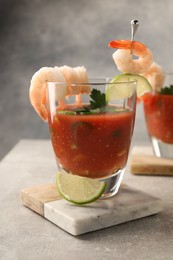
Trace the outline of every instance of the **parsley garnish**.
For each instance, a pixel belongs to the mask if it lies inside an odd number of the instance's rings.
[[[161,89],[160,94],[165,95],[173,95],[173,85],[168,86],[170,87],[165,87]]]
[[[95,89],[92,89],[90,96],[91,100],[89,101],[89,105],[88,105],[81,107],[74,108],[71,112],[71,110],[63,110],[57,111],[58,114],[75,115],[88,115],[104,113],[113,113],[111,112],[121,113],[126,111],[130,111],[128,109],[120,107],[108,106],[106,100],[106,95],[99,90]]]
[[[101,91],[96,89],[93,89],[91,92],[90,96],[92,100],[90,102],[90,108],[93,109],[101,108],[105,107],[107,103],[106,104],[106,100],[105,93],[101,93]]]
[[[92,89],[90,96],[91,100],[90,101],[90,105],[86,106],[82,107],[84,108],[78,108],[73,110],[77,113],[75,114],[96,114],[102,112],[106,112],[106,105],[107,105],[105,93],[101,93],[101,91],[96,89]]]

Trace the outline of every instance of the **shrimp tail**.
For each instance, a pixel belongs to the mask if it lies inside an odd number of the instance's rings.
[[[146,52],[148,48],[143,44],[137,41],[125,40],[114,40],[110,42],[109,43],[108,45],[110,48],[123,49],[134,51],[139,53],[145,55]]]
[[[111,48],[122,49],[130,49],[132,42],[129,40],[114,40],[110,42],[109,42],[108,46]]]

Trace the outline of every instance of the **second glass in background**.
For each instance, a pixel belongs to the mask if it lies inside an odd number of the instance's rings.
[[[146,95],[144,99],[144,110],[147,128],[150,139],[155,156],[160,157],[166,158],[173,159],[173,95],[166,94],[162,94],[153,92],[146,94]],[[164,87],[167,86],[173,85],[173,73],[167,73],[166,76],[165,80]]]

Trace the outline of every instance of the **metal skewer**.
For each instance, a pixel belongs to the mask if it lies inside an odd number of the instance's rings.
[[[139,25],[139,21],[137,20],[132,20],[131,23],[131,41],[133,42],[134,41],[134,37]]]

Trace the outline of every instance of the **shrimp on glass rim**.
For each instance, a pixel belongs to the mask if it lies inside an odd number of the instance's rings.
[[[55,68],[49,67],[43,67],[37,71],[33,76],[31,80],[30,88],[29,93],[30,101],[34,108],[41,118],[45,121],[47,121],[47,117],[48,117],[47,113],[46,104],[46,82],[52,81],[53,82],[65,82],[65,79],[63,75],[60,71],[58,67],[53,67]],[[67,91],[65,90],[63,89],[63,92]],[[66,93],[62,93],[63,96]]]
[[[80,96],[80,94],[86,93],[90,93],[90,87],[88,86],[82,85],[83,82],[88,83],[88,78],[86,70],[83,66],[74,68],[67,66],[63,66],[61,67],[44,67],[38,70],[33,76],[31,80],[30,88],[29,93],[30,101],[36,111],[42,119],[42,120],[47,121],[48,115],[47,109],[46,106],[47,102],[46,95],[46,83],[49,82],[56,82],[63,83],[65,84],[60,84],[59,87],[58,91],[56,94],[56,100],[59,101],[59,104],[63,104],[64,100],[66,96],[75,95],[76,95],[76,101],[79,102],[81,101]],[[77,86],[71,87],[72,83],[82,83]]]
[[[70,84],[75,83],[88,83],[88,78],[85,67],[82,66],[76,67],[73,68],[65,65],[61,67],[58,67],[64,76],[67,84],[67,95],[77,95],[81,93],[90,93],[90,89],[89,89],[87,84],[87,86],[80,84],[82,85],[77,86],[73,86]]]
[[[113,48],[117,48],[118,50],[114,52],[113,57],[114,61],[117,66],[118,70],[124,73],[137,74],[141,74],[147,71],[147,70],[151,65],[153,62],[153,57],[152,53],[148,47],[137,41],[123,40],[114,40],[109,43],[109,47]],[[139,57],[138,59],[133,59],[133,55]]]
[[[80,66],[76,67],[73,68],[65,65],[66,66],[59,67],[60,70],[64,76],[67,84],[67,91],[66,96],[76,96],[76,103],[79,104],[82,102],[81,98],[81,94],[85,94],[84,93],[88,94],[90,93],[90,89],[89,85],[81,84],[84,83],[88,83],[88,78],[86,70],[84,66]]]

